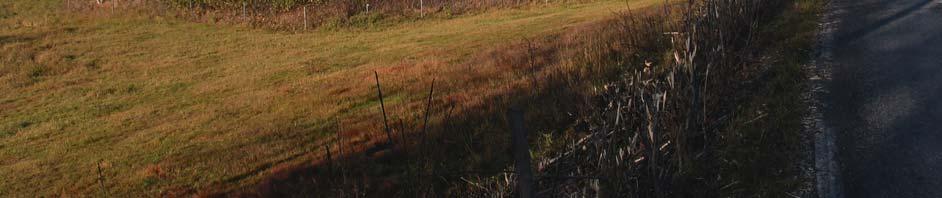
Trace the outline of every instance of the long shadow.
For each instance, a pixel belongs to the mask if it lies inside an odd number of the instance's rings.
[[[360,151],[341,158],[335,158],[333,164],[322,163],[299,167],[285,171],[277,171],[252,189],[234,194],[228,195],[219,194],[214,196],[276,197],[339,196],[343,193],[362,193],[368,197],[383,197],[438,196],[448,195],[455,192],[447,192],[456,183],[463,183],[464,178],[487,177],[502,174],[511,161],[510,148],[510,131],[503,112],[512,107],[520,107],[527,111],[527,126],[532,127],[530,133],[550,128],[560,128],[570,123],[565,120],[568,116],[560,112],[572,112],[579,107],[575,98],[558,100],[562,97],[579,95],[572,90],[563,88],[551,90],[547,89],[539,90],[536,94],[513,98],[494,98],[486,99],[494,102],[475,107],[477,110],[453,117],[460,118],[438,126],[433,126],[434,133],[428,136],[428,143],[406,143],[402,145],[398,142],[387,150],[379,152]],[[417,140],[421,138],[420,134],[414,133],[408,139]],[[342,174],[341,167],[346,169]]]
[[[852,42],[873,32],[877,30],[881,27],[885,26],[891,23],[899,20],[907,16],[909,16],[916,11],[924,8],[934,0],[921,0],[921,1],[894,14],[888,17],[882,19],[878,21],[865,26],[865,27],[859,29],[843,35],[835,40],[836,44],[840,45],[844,45],[848,43]]]
[[[576,113],[590,104],[581,92],[582,86],[575,86],[571,83],[589,82],[588,79],[569,79],[554,75],[538,78],[531,85],[511,88],[504,94],[482,96],[481,102],[461,103],[466,100],[455,100],[459,103],[433,105],[433,114],[442,115],[443,119],[440,123],[431,123],[427,136],[423,135],[421,127],[421,123],[392,124],[394,145],[381,148],[373,147],[353,151],[345,149],[347,153],[339,158],[335,155],[331,163],[316,162],[274,171],[256,185],[237,192],[221,192],[212,196],[224,197],[229,196],[262,197],[348,196],[352,193],[369,193],[366,197],[403,197],[426,196],[439,197],[463,191],[451,191],[471,185],[461,186],[466,178],[489,177],[505,173],[511,159],[510,150],[510,129],[506,120],[506,111],[512,107],[519,108],[526,112],[525,121],[530,133],[535,134],[539,131],[555,132],[572,124],[575,118],[571,113]],[[559,55],[554,45],[547,45],[550,50],[535,52],[535,57],[530,57],[525,53],[506,53],[508,57],[514,60],[527,57],[553,63]],[[448,95],[436,95],[433,103],[446,103]],[[507,64],[499,61],[491,63],[471,62],[461,65]],[[525,50],[525,45],[513,45],[511,51],[516,49]],[[453,112],[449,110],[451,106],[461,106]],[[380,134],[382,129],[378,129],[373,133]],[[547,42],[557,37],[546,38]]]

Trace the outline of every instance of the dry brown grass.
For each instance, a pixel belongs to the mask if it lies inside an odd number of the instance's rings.
[[[449,19],[436,19],[401,23],[383,28],[310,32],[293,34],[237,27],[197,24],[159,15],[126,13],[130,8],[75,10],[88,12],[56,12],[64,7],[57,1],[34,1],[19,0],[1,2],[2,9],[17,10],[16,16],[0,18],[0,91],[11,94],[0,95],[0,187],[4,194],[69,195],[87,195],[99,192],[93,168],[100,159],[112,165],[104,170],[107,188],[115,196],[139,194],[160,195],[190,195],[205,189],[234,190],[260,183],[277,169],[322,159],[321,145],[340,131],[348,150],[371,148],[373,142],[384,140],[371,72],[380,72],[389,113],[399,131],[415,127],[431,80],[437,78],[432,121],[439,131],[452,131],[449,127],[476,126],[470,137],[483,138],[472,145],[479,156],[468,167],[487,165],[489,159],[500,159],[501,147],[485,147],[485,142],[501,143],[501,123],[491,113],[503,111],[507,105],[543,101],[532,105],[559,106],[557,102],[574,101],[554,98],[577,96],[546,82],[582,81],[604,69],[573,64],[539,64],[559,62],[561,55],[580,54],[578,50],[558,50],[579,46],[579,36],[563,34],[579,24],[608,16],[607,10],[625,2],[606,2],[493,11]],[[530,54],[550,54],[531,65],[519,58]],[[520,43],[523,37],[534,40],[534,53]],[[631,1],[636,8],[652,5],[657,1]],[[443,155],[456,149],[440,149]],[[573,82],[572,90],[584,89]],[[490,61],[492,57],[508,63]]]
[[[300,164],[283,169],[254,188],[244,189],[243,196],[280,196],[314,194],[329,196],[361,192],[366,195],[425,196],[468,196],[462,177],[493,174],[502,171],[509,159],[506,154],[509,138],[503,115],[511,106],[527,110],[527,125],[537,134],[555,134],[571,125],[591,105],[590,98],[597,94],[592,88],[619,76],[627,59],[621,55],[637,53],[636,49],[616,37],[624,36],[619,29],[609,29],[621,21],[606,21],[579,26],[563,33],[524,41],[479,53],[466,63],[443,72],[448,73],[463,74],[458,81],[477,83],[484,76],[499,76],[508,80],[498,82],[480,82],[491,86],[467,87],[459,93],[433,97],[431,134],[421,134],[421,111],[391,111],[390,115],[406,115],[392,122],[395,147],[391,150],[367,157],[364,151],[385,142],[383,131],[374,131],[366,137],[378,137],[358,146],[349,142],[349,133],[342,134],[344,141],[329,143],[338,146],[349,146],[346,151],[354,154],[334,162],[332,172],[323,157],[317,162]],[[423,109],[425,101],[417,101],[408,109]],[[371,119],[378,121],[383,120],[375,109]],[[336,167],[344,167],[347,174],[340,174]],[[646,9],[646,13],[654,12],[658,9]],[[401,70],[393,73],[405,73]]]

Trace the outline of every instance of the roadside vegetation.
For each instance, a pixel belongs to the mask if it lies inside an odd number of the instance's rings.
[[[719,151],[724,160],[721,164],[723,176],[723,194],[733,197],[761,197],[808,196],[813,186],[812,164],[813,148],[811,140],[813,134],[803,134],[802,121],[808,107],[802,95],[808,89],[804,65],[809,64],[813,55],[820,17],[827,2],[822,0],[804,0],[795,2],[793,6],[784,12],[780,18],[761,30],[770,37],[763,42],[770,47],[764,58],[762,69],[758,71],[754,80],[748,82],[743,95],[737,98],[741,103],[736,106],[729,124],[721,135]]]
[[[806,109],[802,95],[805,90],[803,64],[808,64],[814,44],[819,15],[825,1],[772,1],[703,1],[681,7],[669,7],[651,19],[641,15],[622,15],[626,26],[615,40],[627,43],[635,49],[646,49],[634,53],[624,76],[605,87],[583,124],[578,124],[554,138],[541,139],[550,149],[535,157],[538,195],[552,197],[561,195],[639,197],[805,197],[814,196],[810,137],[802,132],[801,122]],[[477,195],[510,195],[518,192],[519,174],[504,172],[468,181],[468,192]],[[665,41],[654,36],[666,32],[678,32]]]
[[[804,110],[799,97],[803,88],[801,67],[812,44],[820,0],[732,0],[679,2],[655,0],[551,2],[540,1],[384,1],[366,10],[366,1],[205,1],[193,0],[153,1],[0,1],[0,93],[0,100],[0,185],[0,196],[24,194],[54,196],[86,195],[127,196],[143,194],[162,196],[349,196],[452,197],[505,196],[516,194],[508,111],[520,112],[528,130],[539,196],[615,194],[619,197],[691,196],[726,197],[781,197],[791,195],[808,182],[801,177],[800,117]]]

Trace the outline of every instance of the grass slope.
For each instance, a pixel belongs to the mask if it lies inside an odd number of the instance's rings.
[[[244,186],[258,181],[279,164],[312,160],[317,157],[317,139],[336,132],[338,119],[344,123],[344,130],[376,130],[378,104],[374,95],[372,71],[379,71],[389,111],[401,114],[417,112],[430,80],[437,77],[436,92],[455,100],[472,100],[480,94],[500,94],[501,84],[514,80],[508,68],[476,67],[472,64],[462,64],[481,52],[518,40],[561,32],[580,23],[604,18],[615,10],[624,9],[626,2],[618,1],[499,10],[449,19],[431,19],[395,24],[378,28],[360,28],[292,34],[245,28],[191,23],[176,19],[123,13],[108,16],[62,11],[59,0],[12,0],[0,2],[0,165],[0,196],[90,195],[99,193],[97,163],[102,162],[105,187],[110,195],[152,194],[203,189],[212,186]],[[633,9],[656,4],[655,0],[628,1]]]

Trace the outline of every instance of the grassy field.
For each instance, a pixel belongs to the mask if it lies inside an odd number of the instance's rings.
[[[301,33],[276,32],[233,26],[216,26],[119,10],[110,14],[66,12],[57,0],[10,0],[0,2],[0,166],[0,196],[20,196],[91,195],[100,193],[98,164],[102,165],[105,189],[110,195],[159,194],[175,191],[193,192],[208,188],[235,188],[256,183],[279,165],[314,160],[319,154],[315,147],[322,137],[336,133],[339,123],[354,142],[370,142],[364,132],[381,129],[378,102],[375,96],[373,71],[379,72],[389,114],[411,116],[424,107],[422,101],[432,80],[436,79],[437,102],[458,104],[481,103],[481,97],[515,93],[509,86],[527,81],[517,68],[476,61],[488,59],[490,52],[523,40],[561,33],[585,23],[604,19],[614,11],[628,8],[623,0],[496,10],[473,15],[419,20],[381,26]],[[657,0],[633,0],[626,2],[634,9],[656,4]]]

